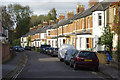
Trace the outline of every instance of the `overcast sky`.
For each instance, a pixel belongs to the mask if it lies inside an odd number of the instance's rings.
[[[55,8],[57,10],[57,14],[64,13],[66,16],[67,11],[74,11],[74,14],[76,12],[76,8],[77,4],[84,4],[86,9],[87,7],[88,9],[88,1],[90,0],[84,0],[84,2],[80,0],[25,0],[27,1],[23,0],[1,0],[0,5],[2,4],[3,5],[14,4],[18,3],[16,4],[22,4],[20,5],[26,6],[26,5],[30,6],[30,7],[34,14],[38,15],[42,14],[46,15],[52,8]]]
[[[84,4],[85,5],[85,9],[89,8],[88,7],[88,1],[90,0],[0,0],[0,5],[17,4],[15,3],[20,4],[24,6],[28,5],[29,7],[30,5],[30,7],[34,14],[39,15],[44,14],[42,15],[46,15],[49,11],[50,10],[53,8],[55,8],[57,11],[57,15],[58,13],[57,17],[60,13],[64,13],[66,16],[67,11],[74,11],[74,14],[76,12],[76,8],[77,4]],[[103,0],[99,0],[101,1]]]

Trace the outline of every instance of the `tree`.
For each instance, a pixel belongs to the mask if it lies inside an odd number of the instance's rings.
[[[30,36],[29,38],[28,36],[27,43],[27,45],[28,47],[31,40]]]
[[[22,35],[26,34],[29,30],[29,29],[30,25],[29,27],[30,21],[30,17],[32,13],[32,12],[29,7],[30,6],[24,6],[26,7],[19,5],[21,4],[12,4],[14,5],[10,4],[8,7],[8,11],[12,19],[16,25],[15,32],[15,36],[16,34],[15,38],[17,39],[21,37]]]
[[[14,38],[13,34],[14,35],[13,29],[14,31],[14,26],[13,28],[14,23],[13,20],[12,20],[10,15],[7,10],[6,6],[2,6],[1,8],[2,8],[1,14],[2,18],[2,26],[8,28],[8,39],[10,42],[11,44]]]
[[[104,31],[101,37],[100,38],[99,42],[98,43],[98,44],[105,45],[105,49],[111,53],[112,53],[112,46],[113,34],[112,35],[111,30],[109,26],[105,26],[107,27],[104,27]]]

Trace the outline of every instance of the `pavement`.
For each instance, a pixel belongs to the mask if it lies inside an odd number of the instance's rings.
[[[20,52],[16,52],[16,56],[8,62],[4,64],[2,64],[2,77],[4,77],[10,72],[13,70],[14,70],[21,60],[23,56],[24,55]]]
[[[100,69],[100,73],[101,72],[106,75],[110,76],[111,78],[118,79],[120,75],[119,76],[119,72],[117,68],[113,67],[109,64],[101,64],[99,65]]]

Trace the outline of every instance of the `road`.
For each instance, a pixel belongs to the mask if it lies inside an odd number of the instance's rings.
[[[18,76],[17,78],[101,78],[105,77],[104,75],[99,73],[100,72],[94,72],[93,70],[89,69],[80,69],[76,71],[77,70],[73,70],[73,68],[71,68],[67,65],[66,65],[62,62],[59,61],[57,57],[51,57],[51,56],[36,52],[32,51],[25,51],[24,53],[27,55],[28,59],[28,60],[25,67],[22,71]]]

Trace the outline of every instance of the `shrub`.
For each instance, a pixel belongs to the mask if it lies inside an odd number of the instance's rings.
[[[35,46],[35,51],[38,52],[40,52],[40,49],[36,47]]]

